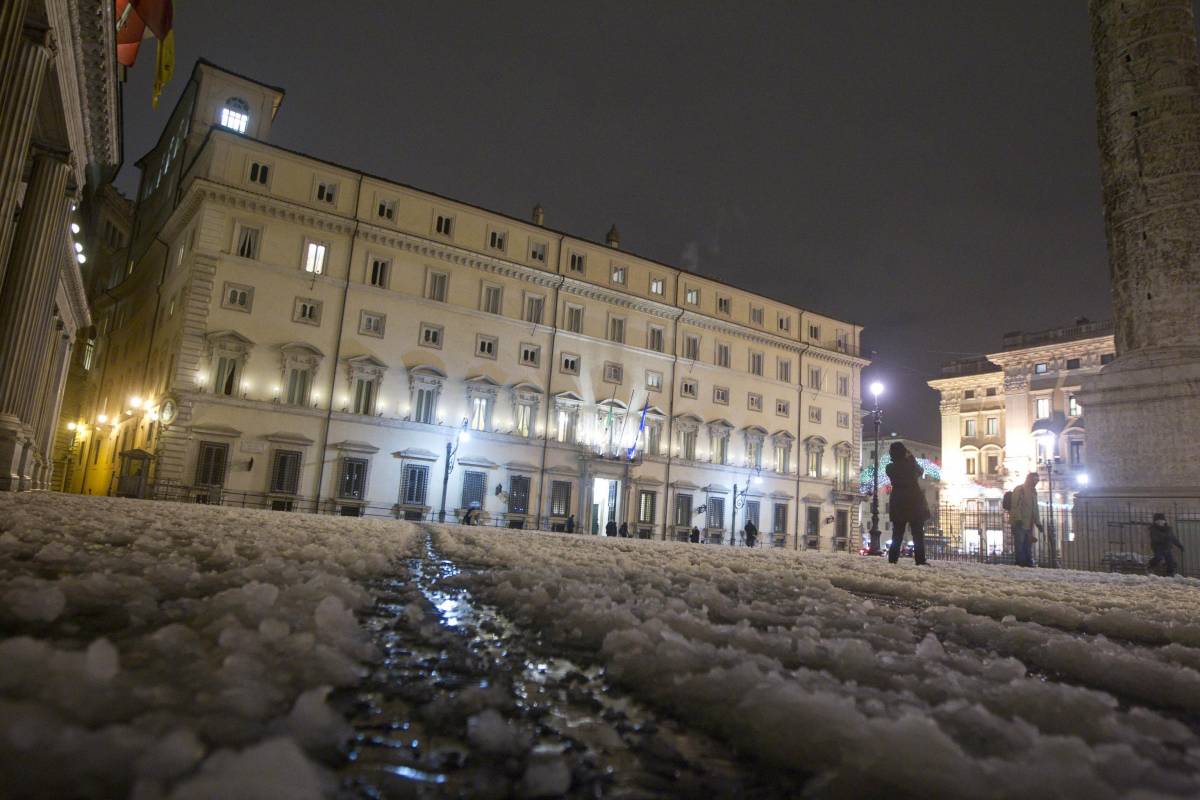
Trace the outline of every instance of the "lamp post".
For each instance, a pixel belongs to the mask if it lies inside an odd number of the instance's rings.
[[[870,543],[868,551],[870,555],[877,555],[881,554],[880,545],[881,533],[879,529],[879,505],[878,501],[880,432],[882,411],[879,405],[879,398],[884,390],[883,384],[877,381],[871,384],[870,390],[874,398],[874,406],[871,412],[874,426],[874,443],[873,476],[871,511]]]
[[[1054,510],[1053,472],[1055,464],[1061,462],[1061,458],[1057,454],[1058,436],[1054,431],[1044,430],[1039,433],[1046,447],[1045,455],[1038,460],[1046,468],[1048,491],[1048,517],[1046,531],[1049,541],[1049,559],[1051,567],[1058,567],[1057,546],[1057,537]]]
[[[456,435],[446,442],[446,459],[443,480],[441,506],[438,517],[440,523],[445,521],[448,481],[454,466],[454,457],[462,443],[468,442],[470,437],[467,427],[468,421],[464,419],[461,428]]]
[[[738,485],[734,483],[733,490],[733,516],[732,523],[733,527],[730,544],[732,546],[736,545],[738,511],[743,508],[746,502],[746,497],[749,490],[749,485],[739,491]],[[749,480],[752,485],[762,485],[761,468],[760,466]]]

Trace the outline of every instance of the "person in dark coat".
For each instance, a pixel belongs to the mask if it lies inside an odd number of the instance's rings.
[[[893,524],[892,541],[888,551],[889,563],[897,563],[907,527],[913,539],[916,565],[925,565],[926,559],[923,536],[923,527],[930,514],[919,480],[925,472],[913,456],[901,442],[893,442],[889,450],[892,462],[887,465],[886,473],[891,482],[892,488],[889,503],[889,515]]]
[[[747,547],[751,548],[756,547],[758,531],[756,525],[751,521],[748,520],[744,528],[744,540]]]
[[[619,529],[618,534],[619,538],[629,538],[629,530],[627,522],[622,522]]]
[[[575,518],[573,514],[568,517],[565,526],[565,531],[568,533],[574,533],[575,527]]]
[[[615,521],[610,520],[606,523],[605,530],[605,537],[615,537],[617,534],[617,527]]]
[[[1177,547],[1183,552],[1183,545],[1168,523],[1164,513],[1154,513],[1149,533],[1153,556],[1149,564],[1149,568],[1152,573],[1161,562],[1165,564],[1165,576],[1170,577],[1175,575],[1177,567],[1172,548]]]
[[[690,543],[700,543],[700,531],[698,527],[693,527],[690,534]]]

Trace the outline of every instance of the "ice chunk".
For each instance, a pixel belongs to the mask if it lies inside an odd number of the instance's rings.
[[[324,795],[319,771],[303,754],[294,741],[286,738],[273,738],[236,753],[227,750],[219,751],[206,759],[197,775],[181,783],[169,796],[169,800],[273,800],[280,797],[295,800],[318,800]]]
[[[557,797],[563,795],[569,790],[571,782],[571,774],[565,758],[556,753],[542,753],[534,752],[531,756],[518,788],[519,796],[533,798]]]
[[[330,708],[326,701],[331,687],[323,686],[304,692],[296,701],[287,719],[287,727],[293,738],[308,750],[333,750],[341,746],[350,735],[351,730],[344,720]]]
[[[942,644],[934,633],[930,632],[925,637],[919,644],[916,649],[916,655],[923,660],[935,660],[944,658],[946,654]]]
[[[142,754],[135,766],[138,777],[156,780],[170,780],[182,775],[192,769],[204,755],[204,748],[194,732],[188,729],[182,728],[173,731],[159,740]]]
[[[467,722],[467,735],[469,743],[486,753],[498,755],[514,755],[524,751],[529,742],[529,737],[508,721],[495,709],[488,709],[470,717]]]
[[[85,657],[85,669],[88,679],[97,683],[109,682],[116,676],[120,669],[118,652],[115,646],[105,638],[100,638],[93,641],[86,650]]]
[[[66,598],[62,591],[53,585],[43,584],[13,588],[3,593],[2,602],[14,615],[20,619],[32,622],[50,622],[58,618],[65,608]]]

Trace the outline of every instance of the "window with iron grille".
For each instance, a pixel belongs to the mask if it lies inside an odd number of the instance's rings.
[[[429,467],[425,465],[410,464],[405,467],[402,498],[405,505],[425,505],[428,482]]]
[[[820,530],[820,508],[813,506],[806,506],[806,534],[811,537],[818,537]]]
[[[298,494],[299,473],[302,454],[298,451],[284,450],[275,450],[271,472],[270,491],[275,492],[293,494]]]
[[[201,486],[209,486],[218,487],[223,486],[228,452],[228,445],[223,443],[207,442],[200,442],[197,460],[196,485]]]
[[[724,524],[724,497],[710,497],[707,503],[707,527],[712,528],[723,528]]]
[[[644,490],[639,492],[638,521],[642,523],[654,524],[655,520],[656,501],[657,497],[655,491]]]
[[[756,528],[759,526],[760,514],[760,505],[759,501],[747,501],[745,505],[745,510],[743,524],[749,523],[753,523]]]
[[[363,458],[344,458],[342,461],[339,482],[339,498],[362,499],[365,494],[365,481],[368,461]]]
[[[527,512],[530,489],[530,478],[526,476],[513,476],[510,480],[509,502],[508,505],[510,512],[523,514]]]
[[[468,471],[464,473],[462,496],[462,508],[471,509],[482,509],[486,493],[487,476],[485,472],[479,471]]]
[[[551,495],[551,516],[563,517],[569,514],[570,503],[572,484],[567,481],[553,481]]]

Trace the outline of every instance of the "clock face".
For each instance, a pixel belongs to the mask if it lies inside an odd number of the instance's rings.
[[[167,398],[161,406],[160,415],[162,422],[169,425],[174,421],[177,413],[177,406],[175,401]]]

